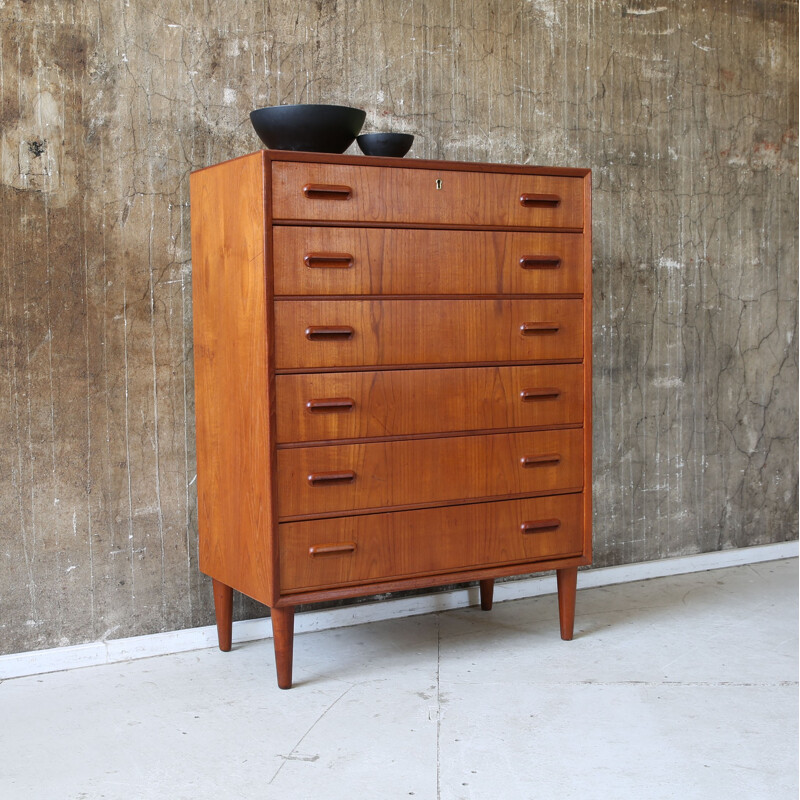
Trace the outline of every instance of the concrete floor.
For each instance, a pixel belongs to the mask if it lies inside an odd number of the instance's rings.
[[[798,565],[795,559],[579,591],[575,641],[559,640],[555,596],[497,604],[492,612],[469,609],[302,635],[295,642],[295,688],[287,692],[276,688],[271,640],[239,645],[229,654],[211,650],[10,680],[0,683],[0,796],[5,800],[147,798],[251,798],[304,800],[433,798],[625,800],[698,799],[796,800],[798,793]]]

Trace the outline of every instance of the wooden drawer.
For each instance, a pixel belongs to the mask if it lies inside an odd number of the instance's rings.
[[[523,174],[305,163],[275,162],[272,166],[272,212],[274,220],[300,220],[372,223],[440,224],[444,225],[538,227],[582,230],[584,214],[583,181],[580,177],[562,177]]]
[[[348,512],[357,509],[448,503],[466,499],[482,499],[524,494],[544,494],[559,490],[581,490],[583,482],[583,429],[480,435],[282,449],[278,450],[278,518]]]
[[[581,294],[583,290],[583,235],[577,234],[482,231],[420,230],[406,229],[274,226],[273,231],[274,290],[277,295],[428,294]]]
[[[276,377],[277,440],[281,443],[452,432],[459,431],[580,424],[583,419],[583,365],[562,365],[347,372],[280,375]]]
[[[275,302],[275,357],[277,370],[383,365],[467,363],[474,362],[558,360],[579,359],[583,356],[583,300],[500,300],[453,299],[449,300],[311,300]]]
[[[461,570],[472,569],[580,555],[583,549],[583,494],[570,494],[529,499],[281,524],[279,528],[280,567],[280,589],[282,593]]]

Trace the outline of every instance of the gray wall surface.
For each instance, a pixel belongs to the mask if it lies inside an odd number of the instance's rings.
[[[593,168],[594,172],[595,562],[603,566],[797,538],[798,12],[797,2],[602,2],[598,0],[317,0],[35,0],[0,0],[0,652],[11,652],[209,624],[212,618],[209,582],[197,569],[188,177],[191,170],[259,149],[247,115],[254,106],[296,102],[344,103],[368,109],[366,129],[394,129],[418,135],[410,156]],[[258,606],[238,600],[237,615],[264,613]]]

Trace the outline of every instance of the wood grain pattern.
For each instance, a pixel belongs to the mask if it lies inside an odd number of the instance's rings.
[[[540,493],[556,490],[579,489],[583,486],[583,432],[579,429],[455,437],[288,449],[278,451],[279,514],[281,519],[294,516],[427,503],[445,503],[471,498]],[[355,472],[353,481],[318,485],[309,483],[309,474]],[[522,466],[522,458],[558,455],[559,462]]]
[[[480,174],[487,173],[524,175],[529,176],[547,176],[561,178],[567,177],[583,179],[592,172],[588,168],[538,165],[484,161],[460,161],[443,158],[408,157],[402,162],[393,157],[377,157],[371,156],[365,159],[363,155],[318,153],[307,151],[292,151],[266,150],[263,155],[268,161],[344,165],[360,167],[366,166],[370,168],[385,167],[392,169],[409,169],[433,171],[464,172]]]
[[[218,580],[263,602],[271,600],[273,563],[270,406],[267,353],[269,300],[264,259],[265,219],[263,157],[257,153],[191,175],[195,383],[198,480],[198,524],[200,532],[200,569]]]
[[[527,573],[553,570],[570,566],[582,567],[591,563],[591,557],[580,555],[573,556],[558,556],[526,563],[522,571],[519,564],[483,566],[473,568],[459,569],[440,573],[388,579],[379,584],[381,593],[419,590],[426,588],[472,582],[490,578],[494,579]],[[279,607],[295,606],[307,603],[319,603],[365,596],[376,593],[375,583],[367,583],[325,588],[301,590],[283,595],[275,601]]]
[[[579,234],[430,230],[340,227],[296,227],[276,226],[274,230],[275,295],[424,294],[577,294],[583,293],[583,240]],[[351,265],[338,261],[323,262],[319,257],[308,266],[306,256],[325,254],[351,255]],[[520,260],[531,255],[561,260],[558,264],[521,265]]]
[[[432,574],[444,571],[516,563],[533,563],[540,559],[579,555],[582,547],[582,494],[572,494],[465,506],[386,513],[356,517],[280,524],[279,529],[281,560],[281,586],[284,593],[399,578],[403,576]],[[322,557],[311,557],[309,550],[314,544],[345,538],[355,543],[355,551]],[[540,518],[559,518],[561,527],[533,535],[521,534],[523,522]],[[374,591],[381,591],[379,582]]]
[[[324,163],[303,163],[274,161],[272,172],[272,189],[275,219],[403,223],[421,223],[565,228],[580,230],[583,226],[583,181],[578,178],[447,170],[429,171],[403,167],[392,169]],[[333,200],[317,196],[313,200],[304,194],[303,187],[309,185],[349,186],[353,192],[348,200]],[[520,201],[521,195],[526,194],[559,196],[558,204],[526,207]],[[441,188],[437,188],[436,180],[441,181]]]
[[[442,300],[331,300],[275,301],[275,355],[277,369],[414,364],[459,363],[490,361],[523,361],[575,359],[583,356],[583,317],[581,300]],[[310,341],[305,333],[310,326],[351,327],[355,332],[346,339]],[[523,336],[520,329],[525,324],[543,322],[559,325],[558,331]]]
[[[443,432],[579,424],[583,422],[583,366],[579,364],[564,365],[439,369],[278,375],[276,381],[277,442],[281,443],[420,434]],[[544,395],[523,399],[522,392],[545,391]],[[319,403],[327,399],[330,407],[319,409]],[[308,403],[317,402],[316,410],[309,410]]]

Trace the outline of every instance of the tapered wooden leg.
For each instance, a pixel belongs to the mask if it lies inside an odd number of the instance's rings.
[[[217,580],[212,579],[216,621],[220,651],[230,651],[232,646],[232,624],[233,602],[233,589]]]
[[[577,573],[577,567],[557,569],[557,583],[561,638],[565,640],[571,640],[573,635],[576,599]]]
[[[293,647],[294,617],[294,606],[281,608],[271,608],[270,613],[272,621],[277,677],[278,686],[282,689],[291,689],[292,681]]]
[[[487,611],[492,609],[493,599],[494,579],[490,579],[479,580],[480,598],[481,609]]]

